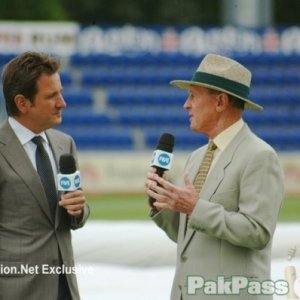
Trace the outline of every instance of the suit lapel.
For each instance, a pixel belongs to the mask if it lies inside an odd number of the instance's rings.
[[[46,133],[50,146],[54,155],[55,160],[56,164],[57,170],[59,170],[59,166],[58,164],[60,156],[64,153],[63,147],[62,146],[57,139],[53,133],[53,131],[47,130]]]
[[[47,130],[46,133],[51,149],[54,155],[56,166],[56,167],[59,173],[59,164],[58,164],[60,156],[64,153],[63,147],[62,146],[57,139],[51,130]],[[57,207],[55,217],[55,226],[58,227],[59,223],[61,210],[57,202]],[[58,196],[58,201],[60,200],[60,196],[61,194],[59,191]]]
[[[53,222],[47,200],[41,183],[39,177],[23,147],[8,123],[7,121],[0,129],[0,152],[14,171],[18,174],[39,204],[42,210],[51,222]]]
[[[194,182],[196,176],[207,149],[207,145],[198,150],[198,152],[191,156],[189,163],[188,161],[187,169],[191,182]],[[186,228],[187,219],[187,215],[182,213],[180,213],[180,226],[179,228],[181,229],[179,234],[184,242],[181,244],[182,248],[181,252],[185,251],[184,250],[195,233],[195,231],[189,228]]]
[[[244,126],[228,146],[221,155],[211,171],[208,176],[202,188],[201,195],[202,201],[209,201],[221,183],[225,175],[225,171],[227,167],[232,161],[235,152],[238,147],[244,138],[251,132],[246,123]],[[181,251],[183,252],[186,248],[190,242],[196,231],[192,229],[188,228],[183,239],[182,247]],[[197,164],[191,162],[192,164],[189,168],[189,165],[187,168],[193,182],[199,167],[199,163]],[[201,162],[207,148],[203,148],[199,154],[195,156],[195,160]],[[187,217],[185,214],[181,214],[181,218],[185,224]]]

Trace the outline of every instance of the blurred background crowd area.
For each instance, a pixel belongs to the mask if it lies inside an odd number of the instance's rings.
[[[169,81],[175,79],[190,79],[206,52],[224,54],[237,60],[249,68],[253,75],[250,99],[266,107],[262,112],[245,112],[245,120],[256,133],[272,145],[277,151],[285,172],[286,195],[279,217],[280,222],[274,240],[272,267],[272,279],[283,278],[287,252],[294,244],[299,248],[299,225],[299,221],[300,199],[300,0],[125,0],[26,0],[0,0],[0,72],[8,61],[21,52],[30,50],[46,52],[58,56],[62,63],[61,77],[64,88],[63,95],[67,104],[59,129],[72,135],[77,144],[82,182],[91,210],[91,219],[83,229],[73,233],[76,262],[92,268],[92,274],[77,274],[83,300],[123,298],[121,299],[167,299],[170,291],[176,256],[175,246],[157,227],[150,223],[147,199],[143,193],[145,176],[149,166],[153,149],[162,133],[169,132],[175,136],[174,158],[169,177],[175,183],[181,175],[189,152],[208,142],[205,137],[190,131],[188,117],[182,106],[188,94],[169,85]],[[0,120],[6,120],[5,106],[0,82]],[[299,265],[299,259],[294,264]]]
[[[142,192],[144,176],[149,164],[151,154],[162,132],[171,132],[175,137],[174,182],[183,167],[188,152],[208,142],[205,137],[190,131],[188,117],[182,106],[188,94],[169,85],[169,81],[175,79],[190,79],[197,68],[203,56],[209,52],[227,55],[239,61],[251,70],[253,75],[250,99],[264,106],[265,110],[261,112],[245,111],[245,120],[255,132],[273,146],[280,154],[286,173],[287,194],[299,195],[300,164],[298,155],[300,144],[300,0],[266,0],[161,0],[157,1],[141,0],[87,0],[83,2],[76,0],[48,0],[34,1],[0,0],[0,69],[18,53],[29,50],[48,52],[59,57],[62,63],[61,77],[64,88],[63,94],[68,106],[64,112],[63,123],[58,128],[72,135],[78,146],[83,177],[87,190],[92,193],[129,192]],[[5,119],[4,99],[1,93],[1,118]]]
[[[216,0],[212,1],[200,0],[158,0],[154,1],[146,0],[85,0],[84,2],[80,0],[43,0],[37,1],[33,0],[29,0],[25,2],[20,0],[1,0],[0,5],[0,20],[9,20],[22,21],[26,20],[35,21],[71,21],[82,23],[86,25],[94,24],[119,25],[123,24],[148,25],[191,25],[204,26],[243,25],[253,27],[280,25],[287,26],[299,24],[299,16],[300,4],[298,0]],[[244,18],[236,14],[243,14]],[[235,19],[240,19],[238,24]]]
[[[297,26],[300,22],[300,2],[296,0],[217,0],[208,2],[203,0],[123,1],[118,0],[86,1],[68,0],[14,1],[2,0],[0,4],[0,67],[22,50],[40,50],[58,54],[63,62],[62,77],[65,98],[68,104],[61,129],[73,135],[80,150],[139,150],[152,149],[155,145],[160,132],[168,131],[176,135],[176,148],[182,150],[192,149],[206,142],[205,138],[190,132],[187,115],[182,108],[187,93],[168,86],[171,79],[190,79],[204,54],[211,52],[229,55],[247,66],[253,73],[251,98],[267,108],[261,113],[246,112],[245,118],[254,131],[280,151],[295,150],[300,148],[300,91],[300,30]]]

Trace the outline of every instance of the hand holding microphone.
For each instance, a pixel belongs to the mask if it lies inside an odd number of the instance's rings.
[[[66,153],[61,156],[59,162],[59,168],[60,172],[58,175],[58,190],[61,191],[65,192],[74,191],[80,188],[81,186],[81,182],[80,173],[76,168],[76,163],[74,158],[72,154]]]
[[[86,200],[82,190],[80,190],[81,186],[81,182],[80,173],[76,168],[76,164],[73,155],[68,153],[64,154],[60,157],[59,164],[60,173],[59,173],[57,178],[58,186],[58,190],[62,192],[61,196],[61,200],[59,201],[59,205],[67,210],[68,214],[72,216],[78,216],[82,214],[85,204]]]
[[[192,183],[187,173],[184,176],[184,186],[177,186],[167,181],[163,175],[165,171],[170,169],[172,159],[172,155],[174,143],[174,138],[171,134],[165,133],[160,138],[156,149],[153,154],[151,165],[155,170],[152,169],[148,174],[146,182],[146,193],[149,197],[149,205],[153,208],[158,210],[163,209],[169,209],[177,212],[181,212],[190,215],[192,212],[198,200],[199,196]]]
[[[156,149],[153,153],[152,159],[151,162],[151,166],[155,168],[156,172],[156,174],[160,177],[162,177],[165,171],[169,170],[171,166],[172,162],[173,154],[172,154],[175,141],[174,136],[168,133],[163,133],[165,134],[162,134],[158,142]],[[154,208],[153,203],[157,200],[150,196],[148,200],[150,207]]]

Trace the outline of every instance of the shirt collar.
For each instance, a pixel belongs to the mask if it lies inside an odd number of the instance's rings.
[[[15,133],[21,144],[24,145],[30,141],[34,136],[38,136],[37,135],[37,134],[31,131],[31,130],[24,126],[20,123],[14,118],[9,116],[8,121],[11,127]],[[44,141],[48,143],[48,140],[46,135],[45,132],[41,132],[39,135],[42,137]]]
[[[219,150],[224,151],[225,149],[234,138],[244,125],[245,124],[242,118],[229,127],[216,136],[213,140],[214,144],[215,143]]]

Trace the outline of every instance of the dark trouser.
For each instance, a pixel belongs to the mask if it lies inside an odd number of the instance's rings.
[[[58,300],[72,300],[72,298],[68,284],[65,274],[60,274],[59,277],[59,287],[58,296]]]

